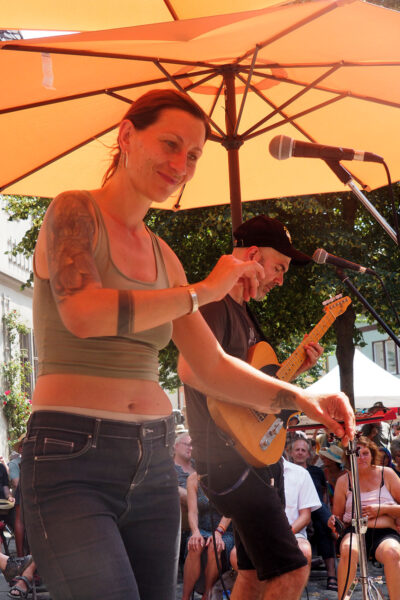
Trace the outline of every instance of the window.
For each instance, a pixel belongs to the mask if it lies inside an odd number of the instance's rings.
[[[399,348],[395,344],[393,340],[383,340],[385,341],[373,342],[373,358],[374,362],[392,374],[397,375],[400,373],[399,367],[400,361],[400,355]]]
[[[19,334],[20,352],[20,359],[23,366],[28,364],[31,366],[27,369],[26,378],[26,386],[24,391],[29,398],[31,399],[37,376],[37,364],[36,347],[34,342],[34,338],[32,330],[30,330],[25,334]]]

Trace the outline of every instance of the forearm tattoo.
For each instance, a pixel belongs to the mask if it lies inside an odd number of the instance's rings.
[[[277,413],[284,409],[297,409],[298,407],[295,401],[295,394],[288,390],[280,390],[277,394],[275,398],[271,401],[271,405],[270,407],[273,413]]]
[[[130,334],[133,332],[134,316],[134,300],[131,292],[127,290],[119,290],[118,293],[118,314],[117,331],[117,335],[121,336]]]
[[[50,207],[46,231],[47,239],[49,272],[53,291],[56,301],[60,302],[67,296],[78,292],[91,285],[102,286],[93,257],[93,246],[96,229],[95,219],[88,200],[84,195],[66,194]]]

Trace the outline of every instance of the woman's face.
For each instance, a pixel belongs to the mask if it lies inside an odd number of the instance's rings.
[[[372,459],[372,455],[368,447],[363,446],[359,446],[357,447],[358,453],[358,467],[361,468],[367,468],[371,466]]]
[[[159,113],[157,121],[143,130],[136,130],[130,122],[125,121],[125,130],[121,129],[121,135],[125,142],[126,151],[128,155],[128,164],[127,171],[132,185],[139,195],[153,202],[162,202],[193,177],[198,159],[200,158],[205,141],[205,126],[201,120],[186,112],[179,109],[165,109]]]

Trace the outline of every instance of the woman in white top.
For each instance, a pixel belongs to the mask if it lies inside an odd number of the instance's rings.
[[[368,526],[366,537],[367,556],[378,561],[383,564],[390,600],[399,599],[400,581],[400,536],[397,531],[397,520],[400,516],[400,480],[392,468],[377,466],[378,449],[374,442],[368,438],[361,436],[357,442],[358,456],[357,460],[362,510],[362,516],[368,517]],[[342,598],[345,585],[347,590],[355,576],[358,557],[358,547],[357,538],[351,525],[354,512],[352,507],[353,497],[352,491],[353,485],[351,475],[347,472],[338,479],[335,488],[333,504],[333,513],[327,524],[335,531],[335,517],[339,518],[344,524],[346,528],[344,533],[339,537],[338,542],[340,549],[340,560],[338,566],[338,599]],[[349,558],[351,540],[351,566],[347,583],[346,578]]]

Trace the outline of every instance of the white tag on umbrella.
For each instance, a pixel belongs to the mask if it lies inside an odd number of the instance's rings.
[[[52,59],[50,53],[41,53],[43,77],[42,84],[46,89],[54,90],[56,88],[53,86],[54,80],[53,67],[52,63]]]

